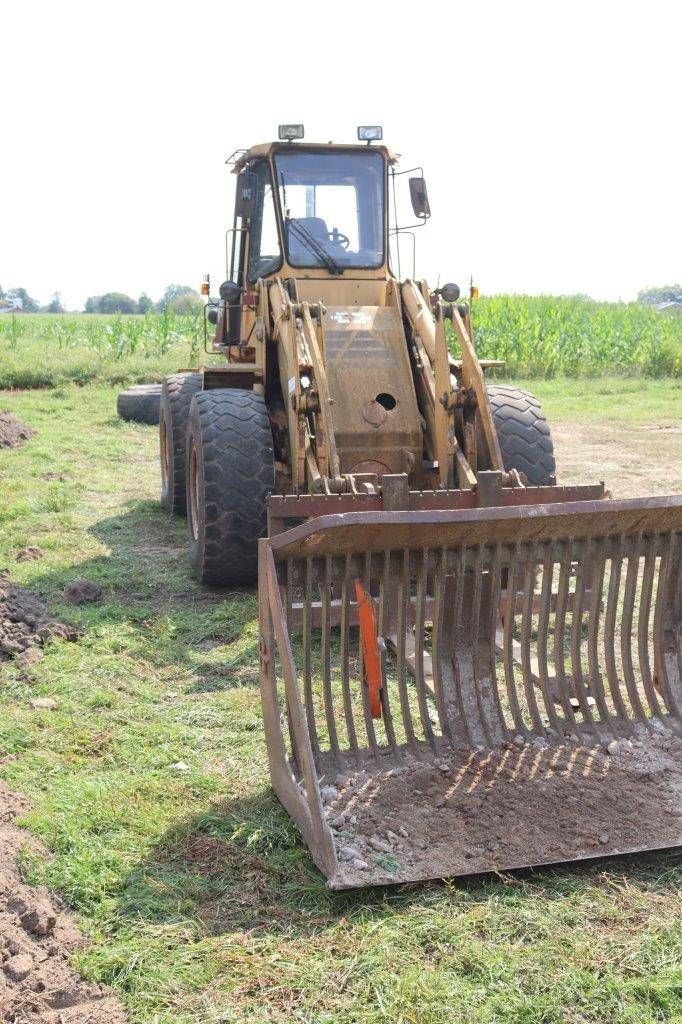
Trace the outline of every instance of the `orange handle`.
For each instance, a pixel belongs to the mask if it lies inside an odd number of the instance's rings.
[[[373,604],[361,581],[356,579],[354,583],[357,603],[361,642],[362,646],[365,681],[368,689],[370,708],[372,717],[376,719],[381,717],[381,700],[380,693],[382,685],[381,664]]]

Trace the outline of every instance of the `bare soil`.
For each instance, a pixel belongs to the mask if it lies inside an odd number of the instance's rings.
[[[614,497],[619,498],[678,493],[682,490],[682,424],[642,425],[613,424],[585,424],[560,422],[552,425],[552,435],[555,447],[558,480],[560,484],[594,483],[603,480]]]
[[[331,789],[321,791],[327,799],[327,816],[333,830],[341,869],[331,884],[338,888],[493,871],[680,845],[682,841],[682,741],[657,720],[654,729],[639,726],[633,739],[616,741],[608,749],[583,739],[548,746],[546,741],[512,742],[485,751],[445,750],[440,757],[418,760],[407,752],[401,765],[366,768],[333,778]]]
[[[58,637],[68,640],[76,640],[80,635],[79,630],[75,627],[52,618],[45,604],[27,590],[12,584],[6,571],[0,570],[0,662],[19,655],[33,648],[38,648],[51,639]]]
[[[0,448],[8,448],[13,449],[18,447],[34,435],[35,431],[21,422],[17,417],[10,413],[6,412],[0,412]]]
[[[28,845],[45,853],[34,839],[15,825],[14,818],[28,809],[24,800],[0,784],[0,1020],[5,1024],[124,1024],[127,1018],[119,1001],[105,987],[85,982],[69,964],[70,957],[83,943],[83,938],[59,900],[42,887],[29,887],[23,881],[16,864],[20,849]]]

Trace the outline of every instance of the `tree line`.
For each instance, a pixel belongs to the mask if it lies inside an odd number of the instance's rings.
[[[84,313],[117,314],[144,314],[169,310],[178,314],[191,314],[201,312],[202,302],[197,291],[190,286],[175,284],[168,286],[159,300],[155,302],[144,292],[136,299],[124,293],[114,291],[98,296],[89,296],[84,305]],[[0,286],[0,305],[16,306],[29,313],[45,312],[50,313],[62,313],[66,312],[62,304],[60,293],[55,292],[50,302],[42,306],[22,287],[10,289],[5,293]]]
[[[676,284],[654,288],[650,288],[643,290],[638,293],[638,301],[645,304],[656,305],[673,302],[682,303],[682,284]]]
[[[65,312],[61,300],[61,296],[59,292],[54,293],[50,302],[43,306],[30,296],[25,288],[21,287],[10,289],[5,293],[0,285],[0,305],[6,305],[18,307],[27,312],[34,313],[38,312],[55,313],[61,313]]]

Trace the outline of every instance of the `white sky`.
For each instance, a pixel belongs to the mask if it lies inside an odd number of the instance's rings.
[[[484,292],[586,293],[598,298],[631,299],[641,287],[682,279],[682,57],[682,4],[674,0],[641,3],[573,0],[392,3],[259,0],[253,3],[116,0],[112,4],[24,1],[0,5],[0,280],[4,288],[22,285],[43,303],[58,289],[68,308],[80,308],[88,295],[115,290],[158,297],[169,282],[198,285],[204,272],[211,272],[214,289],[224,276],[223,243],[234,183],[223,162],[232,149],[275,138],[278,122],[304,121],[307,141],[354,141],[356,124],[382,123],[386,142],[403,156],[402,165],[423,164],[434,218],[418,234],[418,274],[467,284],[471,272]]]

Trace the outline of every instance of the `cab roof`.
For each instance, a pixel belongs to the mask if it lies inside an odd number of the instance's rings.
[[[281,140],[256,145],[246,150],[238,150],[228,159],[227,163],[233,163],[233,173],[237,173],[249,163],[258,158],[268,158],[275,153],[281,150],[287,151],[298,150],[306,152],[312,151],[353,152],[365,152],[370,148],[375,151],[381,152],[389,165],[397,162],[397,156],[387,146],[366,143],[344,144],[304,142],[295,141],[291,142]]]

